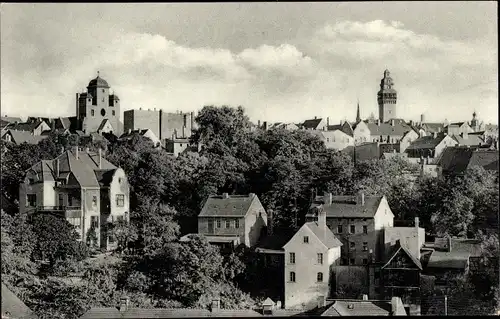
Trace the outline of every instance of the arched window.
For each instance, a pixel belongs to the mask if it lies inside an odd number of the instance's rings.
[[[318,272],[317,275],[317,282],[323,282],[323,274],[322,272]]]
[[[291,271],[293,272],[290,272],[290,282],[294,282],[296,281],[296,277],[295,272]]]

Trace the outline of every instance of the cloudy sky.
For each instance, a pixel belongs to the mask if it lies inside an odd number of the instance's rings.
[[[345,119],[354,120],[358,98],[362,117],[378,113],[376,95],[383,72],[386,68],[390,70],[398,93],[398,117],[417,120],[423,112],[428,121],[451,120],[469,120],[474,109],[485,122],[498,123],[498,77],[497,2],[351,2],[347,3],[290,3],[64,4],[1,4],[1,112],[10,115],[70,116],[75,114],[75,92],[82,92],[98,71],[120,97],[123,111],[134,108],[161,108],[166,111],[196,111],[204,105],[243,105],[252,120],[285,121],[299,121],[316,116],[329,117],[332,123]]]

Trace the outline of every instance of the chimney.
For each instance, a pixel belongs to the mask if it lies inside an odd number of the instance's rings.
[[[421,124],[425,123],[425,118],[424,114],[421,114],[420,118]]]
[[[366,301],[370,300],[368,298],[368,295],[367,294],[363,294],[362,296],[362,300]]]
[[[315,116],[314,119],[317,119],[317,116]]]
[[[102,150],[103,149],[99,148],[98,153],[98,164],[100,170],[102,167]]]
[[[438,133],[436,132],[431,133],[433,134],[433,138],[437,138]]]
[[[258,128],[261,128],[261,122],[259,119],[257,124]]]
[[[365,197],[364,192],[361,192],[359,196],[360,196],[360,202],[361,206],[364,206],[365,202]]]
[[[263,130],[267,130],[267,121],[264,121],[263,124]]]
[[[213,299],[211,303],[211,310],[212,312],[216,312],[216,311],[220,310],[220,300],[218,299]]]
[[[229,194],[227,193],[223,193],[222,196],[223,199],[228,199],[229,198]]]
[[[409,123],[412,127],[414,124],[413,120],[410,120]]]
[[[269,236],[273,235],[273,212],[272,210],[268,210],[267,215],[267,235]]]
[[[324,230],[326,230],[327,225],[326,224],[326,212],[322,207],[318,207],[317,216],[318,216],[317,218],[318,226]]]
[[[55,161],[55,168],[56,178],[59,177],[60,173],[59,159],[57,158]]]
[[[332,198],[333,198],[331,193],[326,193],[324,196],[324,204],[329,205],[333,204],[332,203]]]
[[[327,117],[327,126],[331,125],[329,124],[330,122],[329,121],[329,117]]]
[[[415,226],[418,230],[419,226],[419,217],[415,217]]]
[[[322,295],[321,295],[317,297],[318,308],[321,308],[325,306],[326,304],[326,297]]]
[[[392,297],[391,300],[391,315],[394,315],[401,314],[403,310],[405,312],[404,307],[400,298],[398,297]]]
[[[119,311],[122,312],[126,312],[128,310],[129,306],[129,298],[127,297],[124,297],[120,298],[120,307]]]

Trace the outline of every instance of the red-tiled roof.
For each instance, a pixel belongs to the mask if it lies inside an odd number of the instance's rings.
[[[212,217],[225,216],[244,217],[248,212],[253,202],[259,198],[254,194],[249,195],[228,195],[228,198],[224,198],[220,195],[216,196],[213,195],[208,198],[199,215],[199,217]]]

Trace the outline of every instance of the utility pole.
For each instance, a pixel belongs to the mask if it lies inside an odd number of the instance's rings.
[[[447,297],[445,294],[444,299],[444,304],[445,316],[449,315],[448,314],[448,310],[447,309],[448,305],[447,301]]]

